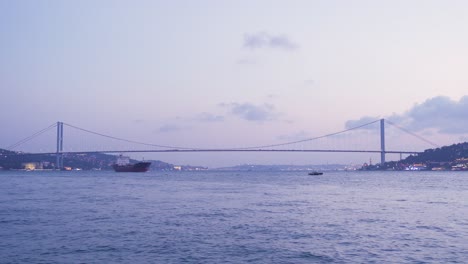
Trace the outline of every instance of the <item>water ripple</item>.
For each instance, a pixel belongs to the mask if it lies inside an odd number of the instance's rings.
[[[4,263],[323,263],[464,263],[468,257],[466,245],[468,234],[468,179],[468,175],[433,172],[427,173],[372,172],[368,173],[331,173],[324,177],[310,178],[298,173],[221,172],[124,174],[118,175],[108,172],[84,172],[80,173],[50,172],[44,173],[0,172],[0,255]]]

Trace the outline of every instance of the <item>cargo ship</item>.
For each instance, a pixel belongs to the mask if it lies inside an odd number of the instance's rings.
[[[118,156],[117,161],[112,167],[117,172],[144,172],[148,171],[151,164],[151,162],[146,162],[130,163],[130,161],[129,157],[121,155]]]

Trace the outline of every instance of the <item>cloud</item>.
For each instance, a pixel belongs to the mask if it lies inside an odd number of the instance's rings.
[[[364,116],[357,120],[350,120],[346,121],[345,126],[346,129],[356,128],[357,127],[362,126],[364,125],[380,119],[380,117],[376,117]],[[378,128],[377,126],[369,126],[371,125],[362,127],[362,129],[374,130]]]
[[[405,117],[410,118],[409,128],[416,130],[421,130],[429,128],[433,128],[444,134],[451,134],[468,133],[468,96],[464,96],[458,101],[451,100],[449,97],[439,96],[426,100],[425,102],[416,105],[405,114]]]
[[[284,50],[294,50],[298,48],[298,45],[291,41],[287,36],[283,35],[272,35],[268,33],[264,32],[261,32],[253,34],[244,34],[244,47],[252,49],[266,48],[270,48]]]
[[[218,115],[214,115],[210,113],[204,112],[199,114],[195,117],[196,122],[197,121],[210,123],[219,122],[220,122],[224,121],[224,116]]]
[[[276,120],[279,114],[275,110],[274,106],[270,104],[256,105],[249,103],[244,103],[240,104],[238,103],[231,103],[229,104],[221,104],[219,105],[229,109],[230,113],[240,118],[248,121],[259,122],[269,121]]]
[[[244,120],[261,123],[267,121],[271,121],[276,120],[281,114],[276,111],[274,106],[270,104],[256,105],[249,103],[222,103],[217,106],[221,107],[224,114],[219,114],[207,112],[203,112],[185,117],[178,116],[166,122],[153,132],[156,133],[167,133],[176,132],[182,130],[192,129],[194,126],[220,123],[224,122],[228,118],[234,116]]]
[[[416,104],[406,112],[402,114],[394,114],[391,116],[385,118],[413,132],[418,132],[429,129],[432,129],[440,133],[447,134],[459,134],[468,133],[468,96],[463,97],[457,101],[445,96],[439,96],[428,99],[421,104]],[[353,127],[379,118],[375,117],[364,117],[357,120],[350,120],[345,123],[347,128]]]
[[[166,124],[162,126],[155,132],[160,133],[167,133],[176,131],[180,130],[184,129],[183,128],[177,125],[171,124]]]
[[[225,117],[221,115],[217,115],[206,112],[203,112],[198,114],[188,117],[177,116],[164,124],[154,131],[154,133],[167,133],[176,132],[182,130],[192,129],[194,125],[202,123],[212,123],[223,122],[225,119]]]

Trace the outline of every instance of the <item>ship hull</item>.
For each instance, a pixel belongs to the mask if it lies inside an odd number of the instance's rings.
[[[139,163],[123,165],[114,164],[113,167],[113,169],[117,172],[144,172],[148,171],[151,164],[151,162],[139,162]]]

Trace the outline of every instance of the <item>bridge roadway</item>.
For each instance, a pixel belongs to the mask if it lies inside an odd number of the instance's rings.
[[[336,150],[314,149],[305,149],[301,150],[297,149],[167,149],[163,150],[113,150],[91,151],[67,151],[59,152],[58,154],[87,154],[108,153],[148,153],[152,152],[157,153],[177,153],[200,152],[320,152],[343,153],[382,153],[382,150]],[[410,151],[385,151],[386,154],[418,154],[422,152]],[[21,153],[24,154],[57,154],[56,152],[49,152],[47,153]]]

